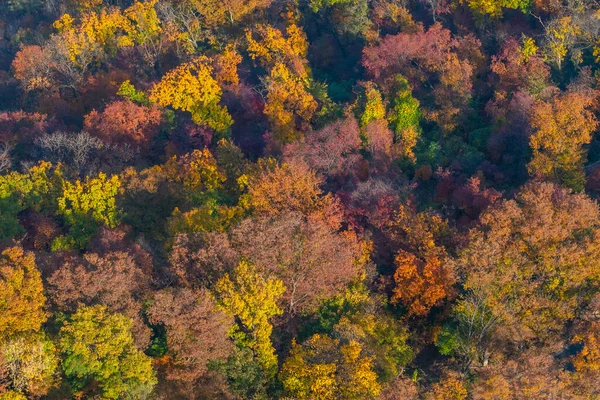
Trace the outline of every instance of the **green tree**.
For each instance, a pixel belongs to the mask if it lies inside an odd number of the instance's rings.
[[[396,136],[395,141],[401,143],[403,147],[403,155],[412,161],[416,160],[413,151],[421,131],[419,124],[421,115],[419,101],[413,97],[411,86],[406,78],[399,74],[394,77],[392,88],[392,93],[390,96],[390,108],[388,112],[388,120]]]
[[[20,173],[13,171],[5,175],[0,176],[0,228],[0,238],[10,238],[23,233],[23,229],[17,220],[18,213],[26,209],[30,208],[35,211],[39,211],[43,209],[50,208],[53,201],[52,192],[56,186],[57,180],[60,176],[60,170],[55,170],[52,175],[50,172],[51,164],[47,162],[41,162],[37,165],[32,167],[25,173]]]
[[[152,368],[151,359],[136,349],[131,331],[133,323],[130,319],[120,314],[114,314],[108,313],[105,306],[81,307],[71,317],[60,330],[60,348],[63,355],[63,368],[64,372],[76,391],[84,389],[94,391],[97,386],[103,399],[122,399],[126,398],[135,399],[148,397],[157,381],[155,374]]]

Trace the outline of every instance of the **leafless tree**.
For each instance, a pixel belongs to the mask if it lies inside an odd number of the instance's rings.
[[[0,142],[0,172],[10,168],[12,165],[11,153],[13,146],[7,143]]]
[[[54,162],[60,162],[71,166],[77,171],[83,174],[91,172],[95,167],[92,155],[98,150],[103,147],[103,142],[85,132],[73,134],[59,131],[49,135],[42,136],[36,139],[36,143],[43,151],[45,157]]]

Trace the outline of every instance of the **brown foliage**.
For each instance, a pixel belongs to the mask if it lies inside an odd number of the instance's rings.
[[[49,123],[46,115],[35,113],[29,113],[22,111],[16,111],[12,112],[6,112],[0,113],[0,141],[5,142],[14,142],[18,141],[23,142],[31,142],[36,138],[41,136],[46,133],[49,126]]]
[[[365,247],[351,230],[339,232],[316,215],[304,216],[297,212],[289,212],[274,217],[255,220],[247,219],[231,231],[231,242],[234,248],[267,276],[275,276],[282,280],[287,289],[282,298],[286,305],[287,311],[291,313],[306,311],[317,305],[319,298],[335,295],[348,283],[358,276],[364,266],[364,257]]]
[[[327,177],[342,177],[350,175],[361,156],[358,152],[361,143],[359,126],[356,120],[352,116],[335,122],[319,130],[306,134],[303,140],[286,146],[284,152],[284,157],[288,160],[292,160],[295,158],[303,159],[310,168],[323,174]]]
[[[225,233],[217,232],[213,232],[202,236],[196,235],[187,235],[181,234],[176,236],[172,251],[170,255],[170,263],[172,271],[179,281],[179,282],[187,287],[210,287],[222,277],[225,273],[233,270],[239,261],[239,254],[232,248],[228,237]]]
[[[159,292],[155,295],[152,303],[147,312],[150,323],[157,325],[162,325],[166,328],[169,351],[172,357],[171,366],[167,374],[169,379],[186,382],[193,382],[207,373],[207,361],[226,358],[232,351],[232,343],[228,337],[228,330],[233,323],[232,319],[216,309],[214,300],[206,290],[196,291],[189,289],[170,289]]]
[[[533,348],[524,351],[513,359],[507,360],[500,359],[491,361],[490,366],[478,369],[471,390],[472,398],[476,400],[493,399],[503,400],[518,399],[530,400],[559,398],[564,399],[582,399],[585,397],[578,397],[570,387],[570,378],[569,373],[565,371],[558,365],[550,350],[542,348]]]
[[[149,342],[150,336],[150,330],[144,323],[141,317],[142,300],[147,290],[149,282],[148,277],[144,274],[131,255],[125,252],[111,252],[103,255],[92,253],[85,254],[82,259],[76,259],[68,260],[48,278],[48,290],[54,303],[59,310],[67,312],[74,312],[80,304],[91,306],[97,304],[106,305],[111,312],[121,313],[131,318],[134,322],[134,336],[140,349],[145,349]]]

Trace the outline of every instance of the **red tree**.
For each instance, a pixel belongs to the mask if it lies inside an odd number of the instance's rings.
[[[85,129],[90,133],[99,137],[103,140],[109,143],[118,144],[126,143],[135,146],[148,147],[154,137],[158,132],[162,119],[162,114],[160,110],[153,106],[142,106],[126,100],[119,100],[111,103],[101,112],[94,110],[85,117]]]

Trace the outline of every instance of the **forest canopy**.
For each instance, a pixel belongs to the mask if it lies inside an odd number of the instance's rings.
[[[0,399],[243,399],[378,400],[600,399],[600,43],[600,2],[588,0],[0,0]]]

